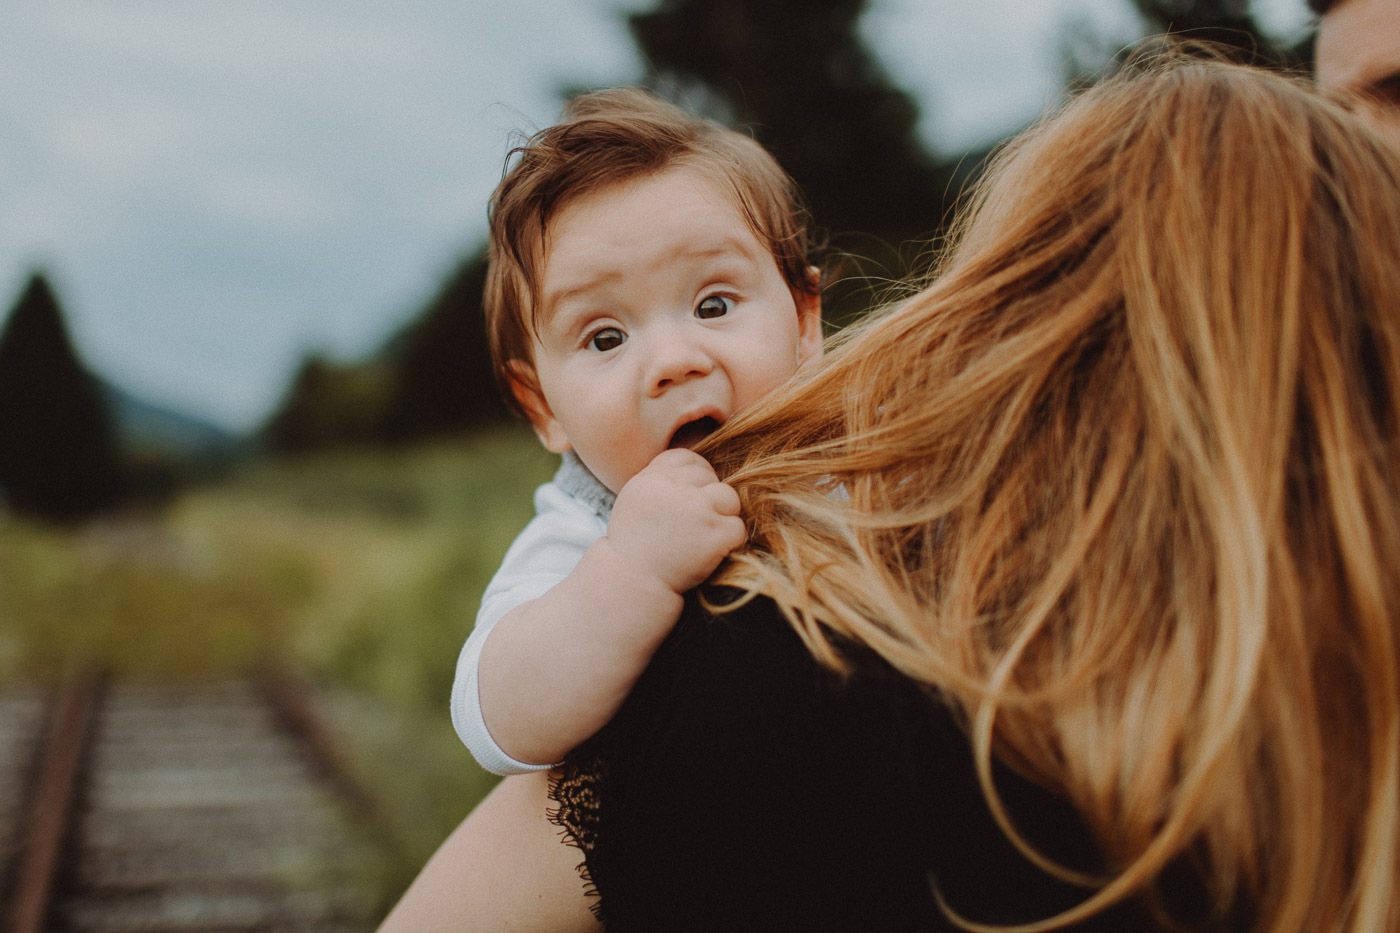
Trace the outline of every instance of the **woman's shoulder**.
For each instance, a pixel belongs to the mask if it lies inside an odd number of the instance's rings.
[[[1041,919],[1078,902],[1084,894],[1048,877],[1026,861],[1004,837],[984,804],[968,742],[955,716],[939,697],[870,656],[854,652],[844,674],[819,665],[776,606],[761,597],[717,614],[694,598],[613,722],[570,758],[558,799],[575,841],[580,841],[610,929],[708,929],[953,930],[936,901],[932,881],[957,909],[975,919],[1002,923]],[[1013,775],[1000,776],[1013,812],[1029,814],[1036,834],[1087,838],[1064,802]],[[1077,858],[1094,850],[1088,843],[1059,848]],[[569,826],[570,816],[582,813],[581,825]]]
[[[891,669],[872,654],[851,649],[843,654],[849,664],[839,671],[818,663],[795,630],[770,599],[758,597],[714,613],[707,607],[724,602],[725,595],[712,592],[691,598],[675,628],[636,687],[616,727],[644,729],[649,721],[662,720],[673,735],[687,735],[687,743],[665,742],[666,754],[700,759],[694,766],[705,771],[729,766],[737,773],[765,767],[773,771],[839,760],[864,770],[879,769],[894,752],[903,758],[914,734],[950,725],[934,695]],[[807,783],[840,782],[847,777],[845,769],[805,775]]]
[[[585,849],[587,870],[600,895],[608,929],[927,929],[937,916],[923,867],[928,809],[911,779],[919,770],[912,761],[929,743],[914,738],[927,714],[927,697],[901,680],[843,676],[818,665],[783,617],[768,600],[759,599],[714,615],[694,599],[612,723],[571,757],[555,794],[572,835]],[[583,813],[582,826],[569,826],[569,816]]]

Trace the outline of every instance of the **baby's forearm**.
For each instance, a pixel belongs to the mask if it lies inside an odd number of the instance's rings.
[[[572,573],[542,596],[508,612],[492,630],[483,647],[478,670],[479,694],[483,717],[491,736],[504,752],[523,763],[554,764],[611,719],[679,615],[683,598],[659,579],[623,561],[605,537],[589,547]]]

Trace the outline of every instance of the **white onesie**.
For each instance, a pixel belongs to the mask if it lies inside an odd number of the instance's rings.
[[[571,452],[566,454],[553,480],[539,487],[534,494],[535,516],[513,542],[486,589],[474,627],[459,656],[450,702],[453,727],[481,766],[490,772],[505,775],[547,770],[553,764],[530,764],[513,759],[498,746],[484,723],[478,688],[478,669],[482,648],[492,627],[513,608],[541,596],[572,572],[588,547],[605,534],[614,497]]]

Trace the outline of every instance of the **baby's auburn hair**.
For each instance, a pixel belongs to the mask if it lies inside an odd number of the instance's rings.
[[[507,404],[516,413],[525,416],[512,382],[534,378],[532,341],[538,326],[539,293],[550,224],[567,205],[591,193],[679,167],[695,168],[709,175],[728,190],[759,241],[766,246],[793,293],[815,295],[820,284],[811,277],[809,216],[795,183],[766,150],[747,135],[691,113],[641,88],[625,87],[580,94],[569,103],[560,122],[537,133],[509,154],[513,160],[489,203],[490,246],[484,301],[487,335],[496,377]]]

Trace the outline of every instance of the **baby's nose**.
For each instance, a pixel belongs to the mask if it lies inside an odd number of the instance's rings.
[[[652,356],[649,379],[649,391],[652,396],[659,395],[676,385],[709,374],[714,368],[713,358],[701,342],[676,335],[659,339],[652,348]]]

